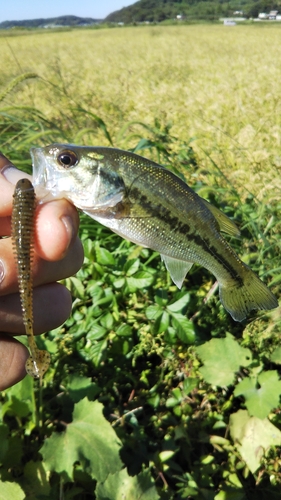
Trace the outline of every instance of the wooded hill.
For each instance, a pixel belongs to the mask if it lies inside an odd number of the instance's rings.
[[[102,20],[90,18],[82,18],[77,16],[67,15],[65,16],[61,16],[53,18],[42,18],[29,20],[13,21],[5,21],[0,24],[0,29],[8,29],[14,27],[35,28],[49,26],[81,26],[94,24]]]
[[[137,23],[142,22],[159,22],[175,18],[180,15],[187,19],[201,19],[214,20],[224,16],[233,16],[236,11],[243,12],[243,16],[256,18],[260,12],[268,12],[274,9],[281,10],[280,0],[273,2],[269,0],[259,0],[255,1],[241,0],[205,0],[140,0],[130,6],[121,9],[110,14],[104,21],[111,22]]]

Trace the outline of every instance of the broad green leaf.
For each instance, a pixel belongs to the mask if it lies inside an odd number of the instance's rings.
[[[66,279],[62,281],[65,285],[70,291],[73,296],[82,299],[85,297],[85,289],[83,284],[80,279],[74,276],[71,277]]]
[[[118,500],[157,500],[160,498],[148,472],[143,472],[133,477],[128,475],[126,468],[114,474],[110,474],[104,483],[97,485],[96,494],[97,500],[107,500],[111,499]]]
[[[160,333],[164,332],[168,327],[170,323],[170,319],[169,315],[167,311],[163,311],[163,312],[156,320],[154,326],[154,330],[155,332]]]
[[[94,324],[92,324],[90,330],[87,334],[87,338],[91,340],[91,341],[98,340],[104,337],[107,331],[107,329],[103,326],[100,325],[96,323]]]
[[[270,359],[273,363],[280,364],[281,364],[281,346],[278,346],[273,352],[270,357]]]
[[[231,415],[230,418],[230,433],[233,440],[236,444],[236,446],[243,459],[252,473],[256,472],[260,465],[262,457],[265,455],[271,446],[281,446],[281,431],[276,427],[267,419],[262,420],[256,417],[250,417],[246,410],[239,410],[238,412]]]
[[[234,393],[235,396],[244,396],[246,406],[250,415],[263,419],[269,414],[271,410],[279,405],[281,390],[281,383],[277,371],[272,370],[263,372],[258,376],[257,380],[252,378],[246,378],[239,383],[236,387]]]
[[[168,311],[173,312],[181,312],[184,307],[189,303],[190,299],[190,295],[191,294],[187,293],[179,299],[173,303],[168,305],[167,308]]]
[[[188,377],[184,379],[183,384],[183,392],[186,396],[187,395],[194,389],[198,386],[199,380],[198,378],[196,378]]]
[[[132,329],[129,325],[125,324],[122,324],[117,328],[116,333],[117,335],[121,337],[130,337],[132,334]]]
[[[164,335],[164,339],[167,344],[175,344],[178,342],[178,338],[175,329],[172,327],[168,327],[168,328]]]
[[[125,278],[121,278],[117,279],[114,279],[113,284],[114,287],[118,289],[123,287],[125,284],[125,280],[126,282]]]
[[[105,339],[106,340],[102,340],[95,342],[96,343],[90,345],[89,347],[84,349],[84,350],[87,354],[87,359],[92,361],[96,366],[98,366],[104,357],[107,346],[107,340]]]
[[[108,474],[117,472],[123,466],[119,456],[119,452],[121,444],[112,428],[103,415],[103,406],[98,402],[90,402],[86,398],[75,405],[73,416],[73,421],[67,427],[66,431],[59,434],[55,433],[45,440],[44,444],[40,451],[43,457],[46,470],[62,473],[68,480],[72,480],[73,470],[73,466],[75,462],[79,462],[90,475],[95,479],[99,481],[104,481]]]
[[[157,305],[150,305],[152,306],[148,306],[145,311],[146,317],[150,320],[156,320],[158,316],[160,316],[163,310],[163,308]]]
[[[233,384],[235,379],[235,372],[237,372],[241,366],[248,366],[252,360],[251,350],[241,347],[231,334],[227,334],[225,339],[214,339],[197,348],[196,351],[199,356],[204,363],[204,366],[199,370],[205,380],[212,385],[223,386],[227,386]]]
[[[132,276],[127,278],[126,280],[130,291],[134,291],[136,289],[141,289],[145,288],[149,286],[153,283],[154,279],[154,276],[150,273],[146,271],[138,271],[132,278]]]
[[[183,343],[188,344],[193,344],[195,340],[195,336],[194,325],[192,321],[191,321],[185,316],[179,313],[170,313],[172,317],[172,324],[175,329],[176,333],[178,337]]]
[[[15,500],[24,500],[26,497],[25,493],[18,484],[10,482],[4,482],[0,480],[0,500],[6,500],[10,499]]]
[[[111,313],[112,312],[108,312],[103,316],[101,317],[100,322],[102,326],[108,330],[112,328],[114,323],[114,319]]]
[[[75,403],[79,401],[87,396],[89,400],[93,400],[100,391],[101,389],[97,384],[91,381],[91,378],[74,375],[69,375],[67,387],[67,390],[71,398]]]
[[[224,491],[221,490],[214,498],[214,500],[247,500],[247,498],[245,494],[243,493],[242,489],[242,485],[238,488],[240,489],[229,489],[231,488],[224,489]]]
[[[140,264],[140,261],[137,257],[136,259],[131,259],[126,262],[124,266],[124,271],[126,275],[127,276],[131,276],[137,272],[139,268]]]
[[[102,247],[96,246],[96,259],[99,264],[108,266],[113,265],[114,267],[115,263],[115,260],[111,252],[110,252],[106,249]]]
[[[35,412],[34,395],[33,389],[34,381],[31,377],[25,377],[22,381],[17,384],[13,386],[7,391],[8,399],[1,407],[1,411],[2,417],[7,412],[15,415],[18,417],[25,417],[29,414]]]
[[[30,461],[25,464],[24,469],[24,473],[20,479],[20,484],[23,488],[26,493],[27,498],[33,499],[37,499],[49,497],[51,487],[49,483],[46,471],[43,466],[42,461]]]

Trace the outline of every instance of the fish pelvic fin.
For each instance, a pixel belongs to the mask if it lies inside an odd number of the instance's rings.
[[[278,307],[278,302],[276,298],[263,282],[258,277],[250,268],[246,267],[245,270],[245,278],[244,275],[240,283],[237,282],[228,284],[220,284],[219,288],[220,298],[223,305],[235,321],[243,321],[251,310],[270,310]]]
[[[184,280],[186,275],[189,271],[191,268],[193,264],[193,262],[187,262],[178,260],[161,254],[161,258],[164,262],[167,269],[170,274],[172,281],[176,284],[179,289],[181,289]]]

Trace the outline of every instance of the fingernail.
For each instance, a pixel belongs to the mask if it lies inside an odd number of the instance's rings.
[[[76,237],[76,233],[73,222],[72,218],[69,216],[62,216],[61,219],[66,229],[69,239],[68,248],[69,246],[75,238]]]
[[[0,282],[1,284],[4,279],[5,275],[5,271],[4,266],[2,261],[0,259]]]
[[[13,165],[9,164],[7,165],[6,165],[1,169],[1,173],[5,178],[7,180],[11,183],[15,185],[19,178],[19,171]]]

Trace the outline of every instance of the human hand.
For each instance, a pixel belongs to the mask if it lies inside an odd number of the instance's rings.
[[[63,199],[49,202],[38,206],[36,210],[36,219],[33,267],[34,291],[34,333],[39,334],[57,327],[65,321],[71,312],[71,296],[68,290],[56,281],[75,274],[81,266],[83,261],[83,251],[81,243],[77,236],[79,220],[75,207]],[[21,380],[26,375],[25,368],[25,362],[29,355],[27,348],[12,336],[25,334],[18,290],[17,269],[14,256],[11,238],[1,239],[2,236],[11,236],[11,218],[13,194],[16,182],[23,177],[33,179],[23,172],[16,169],[5,157],[0,154],[0,389],[3,390]]]

